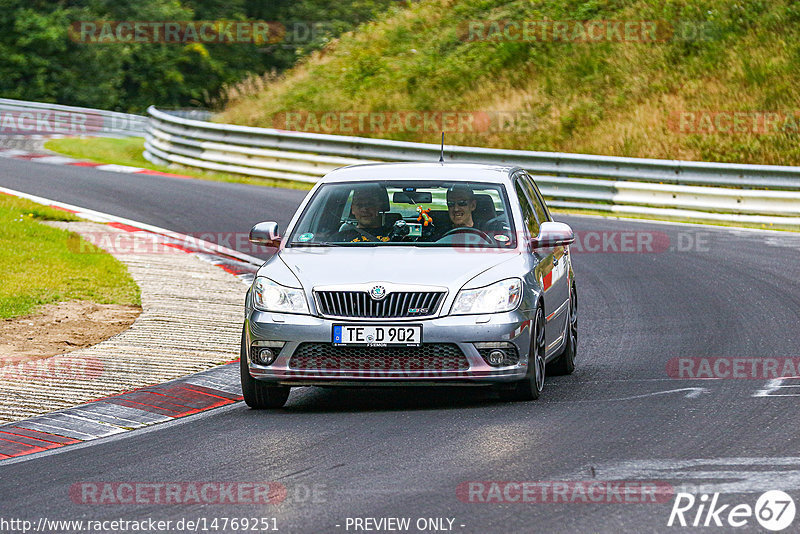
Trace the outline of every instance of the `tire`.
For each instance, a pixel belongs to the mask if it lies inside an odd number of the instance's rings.
[[[240,352],[240,374],[242,391],[245,403],[252,409],[262,409],[279,408],[283,407],[288,398],[291,388],[286,386],[271,386],[252,377],[249,372],[247,351],[245,343],[245,333],[243,329]]]
[[[545,333],[544,329],[545,323],[543,310],[540,306],[537,310],[531,337],[531,347],[527,374],[525,378],[508,387],[498,390],[501,400],[511,402],[529,401],[538,399],[543,389],[546,374],[545,353]]]
[[[568,375],[573,373],[575,369],[575,360],[577,353],[578,330],[577,307],[577,298],[574,285],[570,295],[570,300],[566,343],[562,353],[553,361],[548,366],[548,374],[553,375]]]

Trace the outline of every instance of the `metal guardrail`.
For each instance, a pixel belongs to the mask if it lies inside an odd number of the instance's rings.
[[[74,136],[85,135],[108,136],[114,137],[143,136],[147,122],[147,117],[138,115],[102,110],[47,103],[31,102],[0,98],[0,133],[5,134],[37,135],[69,135]]]
[[[536,175],[536,181],[551,206],[702,220],[745,222],[800,226],[800,167],[696,162],[496,149],[445,145],[445,159],[449,162],[471,162],[519,166]],[[215,123],[183,118],[150,106],[145,139],[145,158],[157,164],[176,164],[230,173],[315,183],[326,172],[343,165],[379,161],[438,161],[440,145],[334,135],[307,133]]]

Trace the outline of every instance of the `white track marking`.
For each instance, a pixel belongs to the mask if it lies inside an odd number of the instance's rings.
[[[704,394],[709,394],[711,390],[701,387],[689,387],[685,388],[674,389],[629,396],[604,399],[578,400],[546,400],[545,403],[587,403],[610,402],[617,402],[654,397],[667,394],[687,392],[683,397],[693,399],[699,397]]]
[[[692,459],[688,460],[668,459],[649,459],[602,462],[583,469],[578,473],[570,473],[567,479],[585,479],[589,471],[592,477],[601,480],[640,480],[672,482],[678,491],[690,487],[705,493],[717,492],[722,493],[758,493],[775,489],[788,490],[800,490],[800,457],[731,457],[726,458]]]
[[[703,394],[709,393],[708,388],[696,387],[688,387],[686,388],[682,388],[662,391],[618,398],[606,399],[598,399],[595,401],[603,401],[607,402],[631,400],[636,399],[650,397],[667,394],[677,393],[687,391],[685,398],[696,398]]]
[[[790,380],[799,380],[799,377],[786,377],[769,380],[763,387],[752,394],[752,397],[787,397],[800,396],[800,392],[790,393],[775,393],[782,390],[793,391],[798,391],[789,388],[800,388],[800,382],[796,382],[791,384],[785,384],[785,381]]]

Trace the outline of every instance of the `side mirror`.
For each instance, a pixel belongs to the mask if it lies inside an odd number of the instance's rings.
[[[568,245],[575,241],[575,237],[573,231],[570,226],[564,223],[556,222],[545,222],[540,225],[539,235],[531,240],[532,248],[547,248]]]
[[[278,224],[275,222],[261,222],[253,226],[249,234],[249,241],[252,243],[272,247],[277,247],[280,243],[281,237],[278,233]]]

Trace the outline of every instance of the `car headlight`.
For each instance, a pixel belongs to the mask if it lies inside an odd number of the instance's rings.
[[[466,290],[461,290],[456,297],[451,313],[453,315],[498,313],[513,310],[518,306],[522,296],[522,281],[518,278],[510,278],[482,288]]]
[[[280,285],[270,279],[263,277],[257,277],[254,282],[253,287],[253,301],[256,308],[262,311],[293,313],[303,313],[308,314],[309,310],[304,292],[302,289],[291,288]]]

